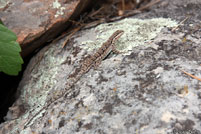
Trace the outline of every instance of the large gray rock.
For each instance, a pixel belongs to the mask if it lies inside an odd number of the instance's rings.
[[[138,19],[129,18],[118,22],[101,25],[95,28],[83,31],[73,37],[69,44],[64,48],[62,48],[63,39],[50,45],[42,50],[33,58],[29,64],[19,87],[20,95],[19,99],[11,109],[6,118],[9,120],[1,125],[1,133],[20,133],[24,134],[33,133],[64,134],[69,133],[103,133],[120,134],[124,133],[163,134],[191,133],[196,134],[201,134],[201,102],[200,81],[185,74],[182,70],[201,78],[200,66],[201,62],[201,32],[199,28],[200,20],[201,2],[194,0],[189,1],[185,0],[170,0],[161,2],[157,7],[153,7],[151,11],[137,16]],[[65,84],[69,82],[68,76],[73,73],[75,69],[79,67],[81,61],[89,54],[94,53],[97,48],[117,29],[123,29],[125,32],[116,44],[118,49],[124,53],[116,55],[112,54],[107,57],[96,70],[92,69],[79,80],[71,90],[71,93],[57,101],[48,108],[44,110],[30,121],[35,113],[40,110],[51,97],[55,97],[53,93],[61,91],[65,88]],[[191,18],[185,22],[176,29],[178,23],[186,18],[185,14],[191,14]],[[23,129],[26,124],[27,128]]]

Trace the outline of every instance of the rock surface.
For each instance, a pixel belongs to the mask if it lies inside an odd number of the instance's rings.
[[[135,133],[150,134],[201,134],[201,85],[199,81],[194,79],[182,72],[182,70],[201,78],[201,39],[200,22],[201,2],[198,0],[170,0],[161,2],[160,4],[152,8],[150,12],[137,15],[137,19],[127,19],[113,23],[101,25],[95,28],[83,31],[76,35],[67,46],[63,49],[61,44],[65,39],[59,41],[46,47],[42,50],[32,59],[25,72],[21,83],[18,89],[21,93],[20,97],[13,107],[12,107],[7,116],[8,121],[1,125],[1,133],[23,134],[36,133],[60,134],[69,133],[92,133],[131,134]],[[117,55],[112,54],[107,57],[96,70],[92,69],[79,80],[75,85],[71,94],[62,98],[43,111],[29,123],[24,130],[24,126],[33,116],[46,102],[53,91],[63,90],[68,81],[68,77],[79,65],[82,60],[86,55],[94,52],[93,48],[99,47],[115,29],[123,29],[125,32],[116,44],[119,50],[125,53]],[[191,14],[190,18],[176,29],[178,23],[186,18],[185,14]]]
[[[66,1],[62,0],[4,0],[0,2],[0,4],[4,6],[0,6],[0,17],[5,25],[10,29],[17,34],[18,39],[17,40],[22,48],[22,55],[25,56],[29,54],[38,48],[54,38],[68,27],[70,23],[69,19],[73,19],[79,15],[89,4],[90,0],[81,1],[79,0],[70,0]]]

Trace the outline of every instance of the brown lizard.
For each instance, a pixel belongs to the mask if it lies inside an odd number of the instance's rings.
[[[116,51],[115,43],[122,35],[125,32],[122,30],[118,30],[114,32],[105,43],[102,44],[102,45],[97,51],[94,55],[89,55],[81,64],[80,68],[77,68],[74,73],[69,76],[72,80],[71,79],[71,83],[67,83],[65,88],[63,91],[59,91],[54,93],[54,97],[52,97],[44,107],[40,110],[26,123],[24,128],[28,128],[27,127],[34,118],[45,109],[46,109],[54,102],[60,98],[61,98],[65,95],[66,95],[71,92],[69,89],[72,88],[79,79],[92,68],[92,67],[97,68],[98,66],[104,58],[108,56],[112,51],[115,53],[120,53],[117,49]]]

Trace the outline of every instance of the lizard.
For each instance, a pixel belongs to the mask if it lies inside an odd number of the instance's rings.
[[[26,122],[24,128],[28,128],[27,127],[35,117],[45,109],[47,109],[51,104],[69,93],[71,92],[69,91],[76,83],[79,79],[93,67],[96,69],[100,65],[102,60],[106,58],[111,52],[118,53],[116,54],[122,53],[118,51],[115,46],[115,42],[121,37],[124,32],[123,30],[117,30],[109,37],[107,41],[103,43],[101,47],[92,55],[88,55],[83,61],[82,63],[81,61],[81,66],[75,70],[72,74],[70,74],[68,78],[72,78],[71,83],[67,83],[63,91],[59,91],[54,93],[54,97],[51,98],[48,103],[39,110],[34,116],[30,118],[30,120]]]

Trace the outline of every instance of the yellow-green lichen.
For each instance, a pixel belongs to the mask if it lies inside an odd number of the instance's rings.
[[[129,19],[124,19],[120,21],[111,23],[102,24],[98,26],[94,29],[96,34],[97,34],[95,41],[86,41],[81,43],[86,45],[82,45],[82,47],[90,51],[94,49],[95,48],[99,48],[103,42],[105,42],[112,34],[114,32],[117,30],[124,30],[125,33],[122,36],[116,43],[117,49],[123,52],[129,52],[134,47],[141,45],[147,45],[150,40],[154,38],[158,35],[162,28],[167,27],[173,27],[177,26],[177,22],[174,21],[170,19],[164,18],[144,19],[145,20],[140,19],[136,19],[128,18]]]

